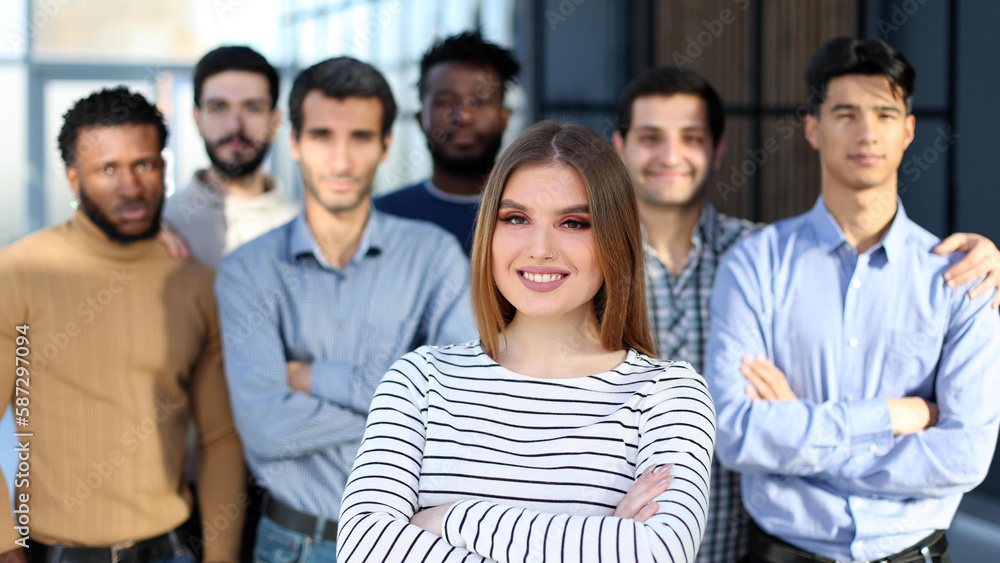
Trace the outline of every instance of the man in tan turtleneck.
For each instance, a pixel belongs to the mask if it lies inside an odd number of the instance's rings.
[[[162,152],[167,134],[161,114],[141,96],[120,88],[93,93],[68,111],[58,139],[69,182],[81,205],[70,221],[41,231],[0,250],[0,358],[8,365],[0,371],[1,408],[14,404],[20,452],[13,512],[0,511],[0,561],[61,561],[93,560],[177,563],[196,560],[192,552],[203,551],[204,561],[235,561],[245,502],[242,451],[233,426],[224,379],[211,270],[195,261],[174,261],[156,240],[164,194]],[[192,528],[194,497],[184,477],[187,425],[192,416],[198,426],[198,502],[201,514],[201,539]]]

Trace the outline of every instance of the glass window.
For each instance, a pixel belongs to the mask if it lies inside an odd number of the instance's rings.
[[[4,134],[0,136],[0,168],[3,172],[3,189],[0,189],[0,247],[27,233],[29,226],[26,188],[30,172],[27,153],[27,111],[7,111],[4,121]],[[27,108],[27,92],[26,73],[24,65],[0,64],[0,83],[5,86],[0,91],[0,107],[13,108]]]
[[[194,171],[208,164],[203,142],[192,120],[192,66],[206,52],[222,44],[245,44],[259,51],[283,72],[279,108],[286,113],[288,92],[297,70],[323,59],[346,54],[373,64],[387,77],[400,108],[390,154],[375,183],[377,194],[426,178],[432,168],[425,140],[413,115],[420,108],[416,88],[419,59],[436,38],[480,26],[489,40],[510,47],[513,42],[514,0],[290,0],[275,2],[271,0],[151,0],[126,4],[116,0],[93,0],[83,3],[66,0],[11,0],[0,27],[6,41],[0,47],[0,79],[11,86],[3,96],[14,107],[27,109],[27,91],[39,92],[38,123],[28,123],[34,114],[24,111],[13,112],[0,156],[11,189],[0,190],[0,242],[13,240],[37,228],[64,221],[71,216],[73,198],[55,142],[65,110],[78,99],[101,87],[123,84],[139,89],[162,108],[171,132],[166,150],[168,194],[187,184]],[[289,125],[287,115],[264,168],[278,177],[286,193],[301,199],[300,172],[288,153]],[[513,112],[507,139],[512,138],[525,124],[523,92],[516,88],[506,99]],[[41,204],[28,217],[29,179],[35,179]],[[40,144],[28,146],[28,128],[41,131]]]
[[[213,0],[207,3],[196,0],[145,0],[141,2],[122,2],[118,0],[90,0],[86,2],[72,2],[68,0],[32,0],[33,58],[37,60],[58,61],[91,61],[104,63],[179,62],[194,62],[205,52],[221,44],[247,44],[267,53],[273,52],[276,46],[280,4],[269,0]]]
[[[284,30],[297,51],[286,55],[304,66],[326,58],[345,54],[370,63],[383,73],[393,90],[400,111],[393,129],[393,142],[388,159],[381,167],[374,186],[375,193],[384,193],[427,177],[431,170],[431,162],[424,137],[413,116],[420,106],[416,90],[420,56],[439,38],[480,27],[487,39],[507,47],[513,45],[513,28],[514,0],[484,0],[476,3],[463,0],[362,0],[344,1],[301,0],[292,2],[284,21],[291,22]],[[527,120],[524,116],[524,96],[515,88],[505,100],[513,113],[507,138],[513,138]],[[299,173],[293,166],[294,181],[299,182]]]
[[[4,17],[0,19],[0,59],[22,59],[27,52],[28,45],[37,27],[30,22],[26,21],[25,14],[25,9],[27,5],[25,0],[7,0],[3,6]]]

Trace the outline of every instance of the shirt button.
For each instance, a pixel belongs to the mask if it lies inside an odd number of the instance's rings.
[[[852,395],[847,395],[845,399],[846,399],[847,402],[853,402],[854,400],[854,396]]]
[[[853,288],[860,288],[862,284],[861,280],[857,278],[854,278],[851,284]]]
[[[859,341],[858,342],[858,338],[854,337],[851,337],[848,341],[848,345],[853,348],[857,346]]]
[[[853,501],[853,505],[857,508],[862,508],[864,505],[864,501],[861,499],[854,499]],[[858,542],[858,545],[860,548],[863,544],[863,542]]]
[[[876,444],[872,444],[869,446],[869,450],[871,453],[875,453],[877,450],[877,446]]]
[[[339,322],[337,326],[338,328],[338,329],[342,330],[346,329],[346,325],[347,326],[345,322]]]

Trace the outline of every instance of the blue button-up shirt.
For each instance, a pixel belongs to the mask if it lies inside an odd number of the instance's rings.
[[[995,399],[1000,395],[1000,316],[989,307],[990,298],[971,301],[966,293],[976,282],[950,290],[941,274],[961,256],[939,256],[931,253],[938,240],[908,219],[901,204],[882,242],[858,255],[820,199],[809,213],[776,223],[736,244],[719,267],[711,300],[712,322],[705,371],[718,411],[717,452],[723,463],[741,472],[744,506],[763,530],[803,549],[839,560],[873,560],[905,549],[937,529],[948,529],[962,495],[985,478],[997,440],[1000,410]],[[782,402],[750,401],[744,390],[748,382],[740,373],[741,357],[763,352],[785,374],[798,400]],[[934,428],[894,438],[886,398],[917,396],[937,402],[941,414]]]
[[[303,216],[237,249],[219,265],[216,283],[223,337],[224,358],[234,417],[250,469],[276,499],[298,510],[333,519],[339,515],[341,496],[365,428],[368,409],[376,386],[391,364],[405,353],[421,345],[466,342],[478,337],[469,302],[468,261],[452,235],[430,224],[371,211],[358,250],[344,269],[333,267],[325,259]],[[286,361],[312,362],[310,394],[294,391],[289,387]]]

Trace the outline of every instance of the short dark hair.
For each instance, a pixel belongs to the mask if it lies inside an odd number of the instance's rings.
[[[807,105],[814,116],[826,98],[828,85],[831,80],[841,76],[855,74],[872,76],[881,75],[886,77],[895,96],[897,91],[901,94],[908,114],[912,113],[912,104],[916,72],[901,53],[880,39],[859,39],[843,36],[826,41],[813,56],[806,71],[806,79],[810,99]]]
[[[351,97],[366,98],[375,97],[380,101],[383,110],[381,135],[384,140],[390,132],[397,113],[397,107],[390,87],[383,76],[374,67],[350,57],[337,57],[320,62],[302,71],[295,79],[289,98],[289,115],[295,136],[300,134],[303,120],[302,103],[309,91],[320,90],[325,96],[341,100]]]
[[[196,107],[200,107],[204,81],[214,75],[230,70],[245,71],[262,74],[268,81],[272,109],[276,108],[279,92],[279,79],[277,71],[264,57],[254,50],[245,46],[224,46],[215,49],[204,55],[195,67],[194,80],[194,102]]]
[[[687,94],[699,97],[707,104],[709,130],[712,136],[713,146],[717,147],[722,137],[725,127],[725,111],[721,99],[709,81],[696,71],[675,66],[660,66],[645,70],[633,79],[626,87],[618,104],[616,114],[616,128],[622,137],[626,137],[631,126],[633,106],[636,99],[645,96],[670,96],[680,94]]]
[[[71,166],[76,163],[77,151],[76,145],[80,129],[93,126],[100,127],[113,127],[128,124],[146,124],[153,125],[157,131],[161,152],[166,144],[167,130],[162,113],[139,93],[131,93],[124,85],[111,89],[104,89],[76,102],[63,116],[64,121],[58,136],[58,144],[61,156],[66,166]]]
[[[420,64],[420,76],[417,84],[420,97],[424,95],[425,81],[428,71],[435,65],[451,62],[461,62],[473,64],[482,67],[490,67],[497,72],[504,90],[516,79],[521,66],[513,57],[511,51],[484,40],[479,31],[470,31],[439,40],[423,55]]]

